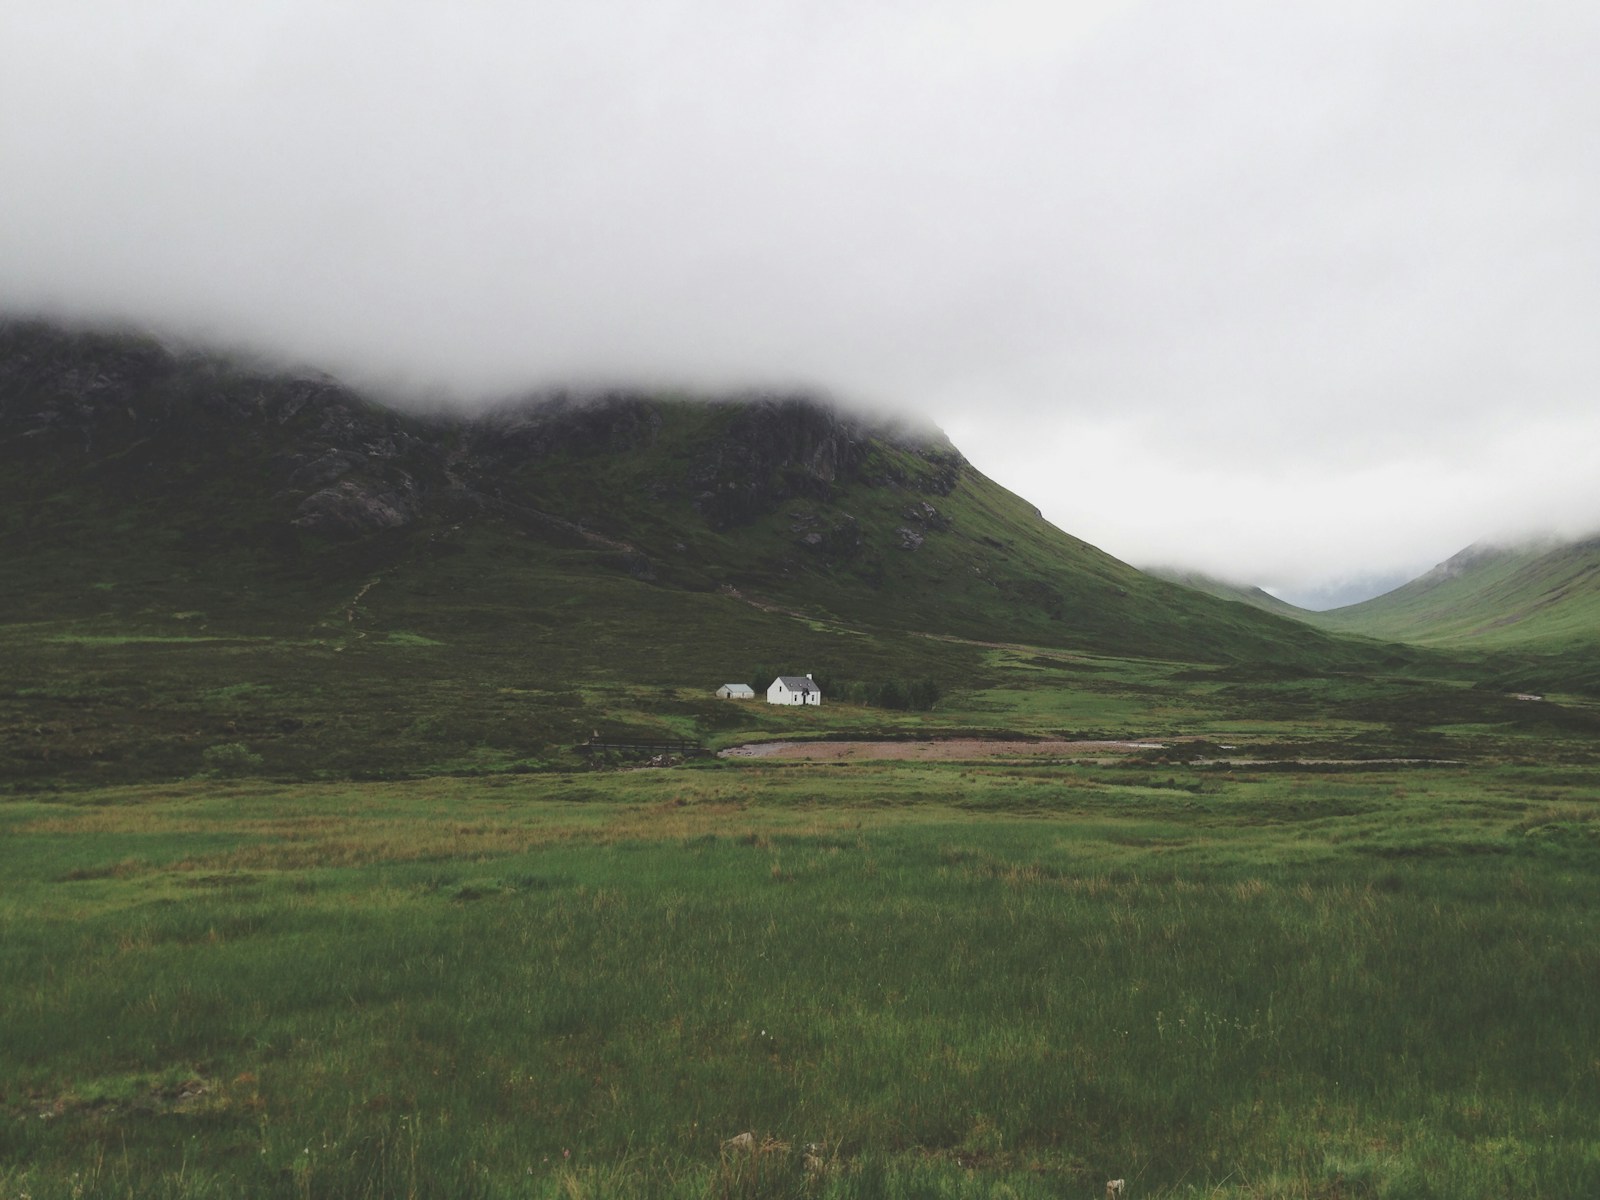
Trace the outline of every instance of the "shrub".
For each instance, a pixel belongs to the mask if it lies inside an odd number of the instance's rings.
[[[244,744],[235,742],[213,745],[202,751],[202,762],[208,773],[215,776],[239,776],[252,773],[262,766],[263,760],[261,756],[250,751]]]

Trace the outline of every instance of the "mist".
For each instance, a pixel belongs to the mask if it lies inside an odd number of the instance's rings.
[[[523,389],[621,384],[705,391],[793,387],[932,420],[985,472],[1032,501],[1059,526],[1131,562],[1187,566],[1308,598],[1402,580],[1486,536],[1600,528],[1599,340],[1600,228],[1597,222],[1600,13],[1573,3],[1176,3],[1169,0],[859,6],[825,3],[624,5],[205,3],[69,1],[0,12],[0,309],[143,325],[305,361],[371,386],[473,402]]]

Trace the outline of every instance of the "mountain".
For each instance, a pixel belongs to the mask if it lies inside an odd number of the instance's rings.
[[[943,635],[1022,640],[1106,652],[1200,660],[1338,654],[1338,644],[1292,623],[1265,618],[1141,573],[1045,522],[1036,509],[977,472],[939,433],[854,415],[807,396],[754,395],[710,402],[627,393],[528,396],[476,414],[417,416],[384,406],[323,375],[270,373],[212,356],[175,352],[146,337],[69,331],[15,320],[0,327],[0,453],[5,505],[0,535],[11,563],[0,598],[10,616],[131,610],[134,595],[228,589],[234,604],[284,615],[378,568],[417,577],[448,558],[479,559],[481,589],[507,554],[689,593],[729,592],[827,618]]]
[[[1364,671],[1415,659],[1145,575],[1047,523],[1035,508],[977,472],[943,436],[794,394],[704,399],[636,393],[526,395],[480,411],[423,414],[385,405],[321,373],[275,369],[167,346],[145,336],[0,322],[0,561],[0,775],[25,780],[192,775],[208,755],[264,757],[266,771],[297,777],[540,767],[594,731],[699,738],[770,722],[762,707],[715,701],[716,685],[811,670],[833,695],[862,695],[895,681],[973,694],[1002,682],[993,660],[1011,645],[1202,664],[1243,664],[1253,673]]]
[[[1355,605],[1311,616],[1320,627],[1390,640],[1443,645],[1551,651],[1600,643],[1600,535],[1575,541],[1544,541],[1505,547],[1476,543],[1398,589]]]
[[[1308,615],[1307,611],[1274,596],[1259,587],[1234,583],[1196,570],[1173,567],[1144,567],[1145,571],[1149,574],[1213,596],[1217,598],[1244,604],[1279,616],[1303,621]]]

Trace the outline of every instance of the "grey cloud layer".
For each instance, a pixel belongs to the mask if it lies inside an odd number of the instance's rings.
[[[664,3],[103,3],[69,2],[0,13],[0,303],[141,319],[253,342],[344,370],[482,392],[562,378],[802,383],[931,415],[983,466],[1067,528],[1135,561],[1182,562],[1291,588],[1335,577],[1424,567],[1495,526],[1600,524],[1592,386],[1599,366],[1600,234],[1596,211],[1599,15],[1580,3],[1153,3],[864,5]]]

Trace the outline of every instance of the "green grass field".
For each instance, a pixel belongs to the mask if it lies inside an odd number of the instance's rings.
[[[1152,764],[710,764],[679,769],[338,784],[201,781],[16,796],[0,804],[0,1196],[1097,1196],[1117,1176],[1139,1197],[1576,1197],[1600,1194],[1599,771],[1586,764],[1520,766],[1496,760],[1456,767],[1233,771]],[[754,1152],[725,1145],[750,1131]]]

